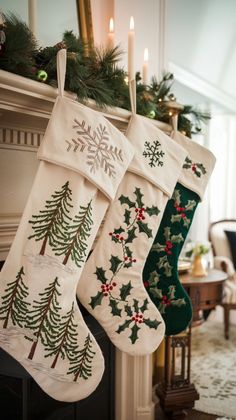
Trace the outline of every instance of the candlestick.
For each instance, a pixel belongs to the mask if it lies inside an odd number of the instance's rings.
[[[28,0],[28,25],[30,29],[36,37],[37,23],[37,0]]]
[[[114,49],[114,22],[113,18],[110,18],[109,26],[108,39],[108,48],[112,49],[113,47]]]
[[[148,84],[148,50],[146,47],[144,50],[144,61],[142,71],[143,84],[146,85]]]
[[[134,62],[134,41],[135,37],[134,26],[134,20],[133,16],[131,16],[130,21],[130,29],[128,35],[128,69],[129,81],[131,81],[135,79]]]

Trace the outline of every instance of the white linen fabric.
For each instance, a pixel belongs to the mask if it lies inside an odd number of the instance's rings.
[[[58,54],[58,62],[59,96],[56,101],[38,156],[41,162],[16,235],[7,259],[1,273],[0,290],[0,346],[22,364],[46,393],[57,400],[66,401],[77,401],[91,394],[101,380],[104,369],[104,361],[100,348],[86,325],[77,305],[76,296],[76,288],[84,265],[97,232],[111,199],[115,196],[117,188],[133,156],[133,149],[126,138],[100,114],[62,96],[64,87],[66,51],[62,49]]]
[[[145,355],[154,351],[163,339],[165,328],[161,315],[149,297],[143,285],[142,278],[142,272],[144,264],[156,234],[167,201],[171,196],[187,154],[185,150],[162,132],[150,121],[150,120],[133,114],[126,135],[135,149],[135,155],[118,189],[115,200],[110,204],[100,235],[90,256],[83,270],[77,290],[79,300],[104,328],[111,340],[119,349],[132,355]]]

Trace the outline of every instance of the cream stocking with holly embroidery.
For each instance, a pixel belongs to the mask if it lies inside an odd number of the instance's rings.
[[[118,186],[133,156],[133,151],[126,138],[100,114],[62,96],[66,52],[61,49],[59,56],[64,60],[59,62],[59,81],[60,95],[57,99],[38,155],[41,162],[11,250],[1,273],[0,290],[0,346],[23,365],[45,392],[55,399],[66,401],[77,401],[91,394],[102,378],[104,367],[103,357],[100,349],[84,321],[76,303],[76,289],[79,278],[92,244],[110,201],[114,198]]]
[[[142,284],[142,272],[146,257],[151,246],[160,222],[166,203],[172,192],[181,170],[186,154],[185,150],[176,144],[145,118],[138,116],[132,116],[127,133],[127,137],[135,147],[135,156],[118,190],[115,200],[110,204],[101,233],[93,251],[86,263],[77,289],[79,300],[104,328],[111,340],[119,349],[132,355],[143,355],[151,353],[156,349],[163,338],[165,329],[163,321],[158,311],[151,301]]]

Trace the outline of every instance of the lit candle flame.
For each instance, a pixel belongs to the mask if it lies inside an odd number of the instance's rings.
[[[134,19],[132,15],[130,18],[130,30],[134,30]]]
[[[146,62],[147,64],[149,57],[148,48],[145,48],[144,51],[144,62]]]
[[[109,30],[110,32],[114,32],[114,22],[113,18],[110,18],[109,26]]]

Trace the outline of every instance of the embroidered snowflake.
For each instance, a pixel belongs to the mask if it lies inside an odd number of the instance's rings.
[[[163,161],[160,159],[164,157],[165,153],[161,150],[159,150],[159,148],[161,145],[158,140],[155,140],[152,144],[148,141],[144,142],[145,150],[143,153],[143,156],[147,158],[149,158],[149,165],[152,167],[163,166]]]
[[[87,151],[87,163],[90,167],[90,172],[95,173],[101,167],[109,177],[114,177],[116,173],[115,168],[111,161],[116,161],[118,160],[123,161],[122,150],[113,145],[109,144],[109,140],[108,133],[106,127],[101,124],[98,125],[94,131],[88,124],[87,129],[85,121],[80,122],[76,119],[74,119],[75,124],[73,127],[76,131],[78,138],[70,141],[66,140],[66,142],[68,145],[67,149],[68,153],[71,149],[75,152],[79,151],[82,152]]]

